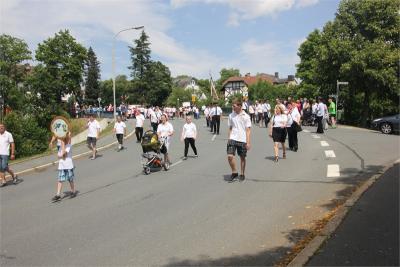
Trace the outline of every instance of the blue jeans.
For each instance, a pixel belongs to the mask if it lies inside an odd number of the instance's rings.
[[[9,156],[7,155],[0,155],[0,172],[4,172],[3,173],[7,170],[8,166],[8,164]]]

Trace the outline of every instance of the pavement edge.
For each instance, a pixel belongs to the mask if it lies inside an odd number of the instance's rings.
[[[315,236],[296,256],[287,266],[290,267],[300,266],[304,266],[321,246],[334,232],[341,223],[346,216],[348,212],[351,208],[369,187],[373,185],[388,169],[394,166],[398,163],[400,163],[400,158],[384,167],[383,170],[378,173],[373,175],[356,190],[337,211],[333,217],[325,226],[320,233]]]

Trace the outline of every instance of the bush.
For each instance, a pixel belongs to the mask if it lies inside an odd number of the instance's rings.
[[[15,146],[16,157],[22,157],[29,156],[40,153],[44,152],[48,147],[48,142],[50,138],[51,134],[48,129],[39,127],[37,120],[31,115],[23,115],[17,112],[11,112],[4,118],[4,122],[7,130],[13,135]]]

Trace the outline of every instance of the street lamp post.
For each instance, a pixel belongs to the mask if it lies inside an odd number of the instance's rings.
[[[122,30],[115,34],[113,38],[112,49],[112,66],[113,84],[113,113],[114,121],[116,121],[116,98],[115,77],[115,41],[117,36],[122,32],[130,30],[137,30],[145,28],[143,27],[145,26],[141,26],[137,27],[133,27],[125,29]]]
[[[338,107],[339,91],[339,86],[342,85],[347,85],[350,83],[346,82],[340,82],[338,79],[337,81],[336,96],[336,116],[338,116]]]

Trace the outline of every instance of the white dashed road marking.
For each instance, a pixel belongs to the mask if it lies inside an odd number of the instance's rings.
[[[336,156],[333,150],[325,150],[325,156],[328,158],[335,158]]]
[[[338,164],[332,164],[327,166],[327,177],[340,177],[340,168]]]
[[[316,139],[320,139],[320,136],[315,134],[311,136]]]
[[[325,141],[320,141],[321,146],[326,147],[330,145]]]
[[[170,165],[170,167],[176,166],[177,165],[183,162],[183,160],[180,160]]]

